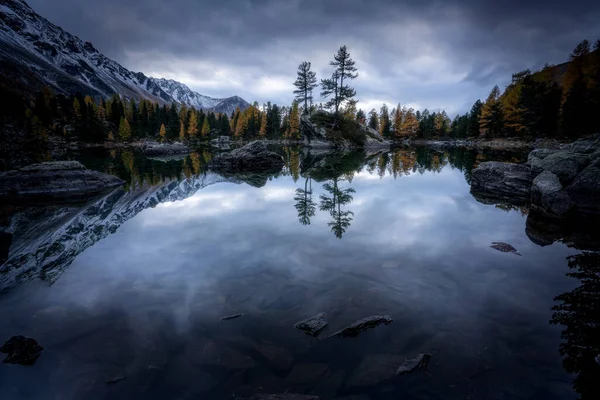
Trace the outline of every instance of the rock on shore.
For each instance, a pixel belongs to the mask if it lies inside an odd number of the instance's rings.
[[[255,141],[242,147],[227,153],[220,154],[212,159],[210,166],[212,168],[230,173],[241,172],[279,172],[283,167],[285,163],[282,156],[269,150],[264,142],[260,141]]]
[[[30,165],[17,170],[0,173],[0,197],[42,195],[53,196],[70,195],[93,194],[101,192],[109,188],[121,186],[126,182],[116,177],[99,172],[86,169],[83,165],[75,161],[61,161],[57,162],[47,162]]]
[[[494,202],[503,202],[522,205],[530,205],[552,216],[563,217],[575,211],[586,214],[600,215],[600,154],[600,134],[596,136],[579,140],[562,149],[537,149],[531,152],[526,164],[514,164],[498,162],[484,162],[472,173],[471,194],[487,203]]]

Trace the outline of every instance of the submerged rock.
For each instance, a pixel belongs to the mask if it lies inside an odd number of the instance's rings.
[[[114,384],[126,379],[126,377],[124,376],[118,376],[116,377],[115,377],[106,381],[105,383],[109,385]]]
[[[190,148],[184,144],[180,142],[165,143],[153,142],[143,142],[140,146],[141,151],[148,157],[159,156],[166,156],[180,154],[186,154],[190,152]]]
[[[492,242],[492,244],[490,247],[499,251],[503,252],[517,254],[515,255],[521,256],[521,255],[512,245],[502,242]]]
[[[430,354],[424,353],[420,353],[416,358],[406,360],[401,366],[399,366],[396,372],[397,375],[402,375],[406,374],[411,373],[417,370],[422,371],[427,371],[428,365],[432,357]]]
[[[43,351],[44,349],[36,340],[22,336],[13,336],[0,348],[0,352],[3,353],[8,354],[4,361],[6,363],[28,365],[33,365],[37,360]]]
[[[387,315],[383,316],[370,316],[357,321],[342,329],[332,334],[330,337],[338,336],[345,337],[355,337],[362,332],[368,329],[374,328],[382,324],[388,325],[393,321],[391,317]]]
[[[515,164],[492,161],[481,163],[477,169],[473,170],[471,185],[471,192],[474,194],[482,194],[486,197],[491,197],[498,201],[506,200],[512,202],[516,200],[520,200],[526,202],[530,201],[530,194],[533,178],[530,166],[523,164]]]
[[[573,205],[567,193],[564,189],[558,177],[553,173],[549,171],[544,171],[534,179],[531,191],[531,200],[532,204],[540,208],[546,212],[559,216],[563,216],[570,211]]]
[[[236,319],[243,316],[245,314],[241,313],[237,313],[239,314],[229,315],[231,316],[225,316],[221,318],[221,321],[225,321],[229,320]]]
[[[309,335],[313,336],[317,336],[321,330],[325,328],[328,324],[325,318],[327,314],[323,313],[320,313],[316,315],[299,322],[294,325],[294,328],[298,329],[304,332]]]
[[[320,400],[320,397],[314,396],[305,395],[288,393],[282,394],[258,394],[246,400]]]
[[[92,194],[99,193],[107,189],[123,185],[125,182],[117,177],[86,169],[83,165],[75,161],[60,161],[58,162],[46,162],[32,165],[16,170],[0,173],[0,196],[20,196],[41,195],[52,196],[86,194]]]
[[[213,158],[210,164],[211,167],[217,170],[222,170],[229,173],[242,172],[279,172],[283,167],[285,163],[282,156],[269,150],[264,142],[260,141],[255,141],[240,148],[227,153],[220,154]]]

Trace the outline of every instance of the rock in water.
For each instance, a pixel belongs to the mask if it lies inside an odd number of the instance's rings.
[[[333,333],[330,337],[338,336],[347,337],[355,337],[362,332],[368,329],[374,328],[382,324],[388,325],[393,321],[391,317],[387,315],[383,316],[370,316],[357,321],[339,331]]]
[[[593,163],[580,173],[570,186],[566,190],[569,196],[576,205],[578,210],[590,214],[600,214],[600,157]]]
[[[28,365],[33,365],[37,360],[41,354],[44,348],[39,345],[36,340],[22,336],[13,336],[0,348],[0,352],[8,355],[4,361],[6,363]]]
[[[424,353],[420,353],[416,358],[406,360],[398,369],[396,372],[397,375],[402,375],[406,374],[411,373],[417,370],[426,371],[429,363],[432,357],[430,354]]]
[[[106,381],[105,383],[109,385],[114,384],[126,379],[126,377],[122,376],[118,376],[116,377],[115,377]]]
[[[239,313],[237,314],[232,315],[228,316],[225,316],[221,318],[221,321],[225,321],[229,320],[236,319],[244,315],[243,313]]]
[[[309,335],[313,336],[317,336],[321,330],[325,328],[328,324],[325,318],[327,314],[323,313],[320,313],[316,315],[299,322],[294,325],[294,328],[298,329],[304,332]]]
[[[156,156],[169,156],[181,154],[188,154],[190,151],[189,147],[184,144],[180,142],[167,143],[149,142],[145,142],[140,146],[142,151],[145,155],[149,157]]]
[[[220,154],[213,158],[210,164],[212,168],[230,173],[243,172],[279,172],[283,167],[285,163],[282,156],[269,150],[264,142],[260,141],[255,141],[240,148],[227,153]]]
[[[558,216],[562,216],[568,213],[571,209],[573,205],[567,193],[564,189],[558,177],[553,173],[549,171],[544,171],[535,178],[531,190],[531,198],[532,204],[542,209],[546,212]]]
[[[299,394],[286,393],[282,394],[258,394],[246,400],[320,400],[320,398],[316,396],[303,395]]]
[[[493,242],[491,246],[490,247],[499,251],[504,252],[516,254],[516,255],[521,256],[521,254],[511,245],[506,243],[500,242]]]
[[[59,162],[47,162],[31,165],[17,170],[0,173],[0,196],[17,196],[36,195],[55,196],[99,193],[109,188],[123,185],[125,182],[117,177],[86,169],[83,165],[75,161],[61,161]]]
[[[530,199],[530,191],[533,179],[530,165],[498,162],[483,162],[472,172],[471,192],[475,195],[491,199],[495,201],[507,201],[512,204],[519,202],[528,203]]]

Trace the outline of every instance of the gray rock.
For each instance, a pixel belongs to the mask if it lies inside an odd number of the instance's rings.
[[[190,152],[190,148],[184,144],[180,142],[165,143],[153,142],[143,142],[140,146],[141,150],[145,155],[149,157],[158,156],[166,156],[180,154],[186,154]]]
[[[416,358],[406,360],[401,366],[399,366],[396,372],[397,375],[402,375],[406,374],[411,373],[417,370],[422,371],[427,371],[428,365],[432,357],[430,354],[424,353],[420,353]]]
[[[40,346],[36,340],[22,336],[13,336],[0,348],[0,352],[8,355],[3,362],[6,363],[28,365],[33,365],[40,356],[44,349],[44,348]]]
[[[26,196],[37,195],[54,196],[92,194],[99,193],[107,189],[123,185],[124,181],[116,177],[99,172],[89,170],[79,163],[74,161],[60,161],[35,164],[17,170],[0,173],[0,196]]]
[[[598,144],[591,139],[586,138],[582,138],[570,144],[568,148],[570,151],[578,153],[585,153],[587,154],[592,153],[598,149]]]
[[[320,313],[316,315],[299,322],[294,325],[294,328],[301,330],[307,334],[313,336],[317,336],[321,330],[325,328],[328,324],[325,318],[327,314],[323,313]]]
[[[370,316],[357,321],[342,329],[332,334],[330,337],[338,336],[345,337],[354,337],[364,331],[368,329],[374,328],[382,324],[388,325],[393,321],[391,317],[387,315],[383,316]]]
[[[591,164],[582,172],[578,176],[566,190],[570,198],[575,204],[578,210],[585,213],[596,214],[600,214],[600,160]]]
[[[561,150],[557,149],[539,148],[541,149],[535,149],[529,153],[528,158],[528,162],[530,162],[534,159],[538,159],[540,160],[545,158],[549,155],[553,154]]]
[[[286,393],[282,394],[258,394],[246,400],[320,400],[320,398],[316,396],[303,395],[299,394]]]
[[[549,171],[557,175],[563,186],[566,186],[573,182],[579,173],[590,163],[590,157],[584,154],[575,153],[568,151],[561,151],[550,155],[542,159],[533,160],[530,164],[534,172]]]
[[[239,314],[229,315],[231,316],[225,316],[221,318],[221,321],[225,321],[229,320],[236,319],[243,316],[245,314],[241,313],[237,313]]]
[[[212,168],[230,173],[241,172],[279,172],[285,164],[282,156],[269,150],[264,142],[260,141],[255,141],[240,148],[227,153],[220,154],[212,159],[210,165]]]
[[[503,242],[493,242],[491,246],[490,247],[499,251],[504,252],[511,253],[520,256],[522,255],[511,245]]]
[[[471,188],[471,192],[475,195],[482,197],[491,198],[499,202],[503,200],[512,201],[518,200],[519,201],[529,202],[530,198],[530,191],[533,179],[530,165],[498,162],[493,161],[481,163],[472,173]]]
[[[534,179],[531,191],[531,200],[532,204],[551,214],[562,216],[566,214],[571,210],[573,205],[567,193],[564,189],[558,177],[553,173],[549,171],[544,171]]]

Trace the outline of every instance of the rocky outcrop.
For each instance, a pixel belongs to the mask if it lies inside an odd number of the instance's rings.
[[[357,321],[342,329],[332,334],[330,337],[340,336],[341,337],[356,337],[362,332],[366,330],[374,328],[382,324],[388,325],[393,322],[392,318],[388,315],[380,316],[370,316]]]
[[[96,194],[115,187],[122,186],[125,182],[116,177],[95,171],[88,170],[81,163],[74,161],[60,161],[35,164],[12,171],[0,173],[0,197],[45,196],[64,196]]]
[[[316,315],[308,318],[295,324],[293,327],[300,330],[311,336],[317,336],[321,330],[323,330],[328,324],[325,313],[320,313]]]
[[[180,142],[165,143],[153,142],[143,142],[138,146],[144,155],[148,157],[160,157],[187,154],[190,152],[190,148],[184,144]]]
[[[573,205],[569,196],[563,187],[557,175],[549,171],[544,171],[535,178],[531,190],[531,201],[532,205],[539,207],[544,211],[559,216],[564,216],[570,211]]]
[[[8,354],[3,363],[27,365],[31,365],[35,363],[40,356],[44,349],[36,340],[22,336],[12,336],[0,349],[0,353]]]
[[[269,150],[264,142],[260,141],[255,141],[240,148],[227,153],[220,154],[211,160],[210,167],[213,169],[229,173],[248,172],[280,172],[285,163],[282,156]]]
[[[471,192],[477,200],[486,203],[506,203],[518,205],[531,205],[552,216],[563,217],[574,211],[586,214],[600,215],[600,158],[600,136],[581,139],[562,149],[536,149],[529,154],[528,162],[524,164],[515,164],[496,162],[484,162],[472,174]]]
[[[480,197],[486,198],[486,202],[501,202],[506,201],[512,204],[529,201],[533,179],[530,166],[523,164],[515,164],[492,161],[480,164],[478,168],[473,171],[471,185],[471,193]]]
[[[378,131],[353,121],[339,119],[335,119],[334,115],[323,111],[318,111],[310,115],[303,115],[301,118],[300,129],[305,145],[313,148],[354,149],[380,147],[389,147],[390,143],[383,138]]]
[[[423,372],[427,371],[428,366],[430,361],[432,357],[430,354],[425,353],[421,353],[416,357],[412,359],[408,359],[397,369],[396,374],[399,375],[403,375],[411,373],[418,370]]]

